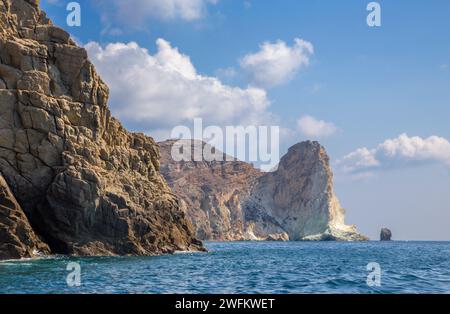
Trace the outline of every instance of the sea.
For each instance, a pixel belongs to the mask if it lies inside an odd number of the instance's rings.
[[[381,294],[424,293],[429,294],[450,293],[450,242],[372,242],[206,242],[208,253],[189,253],[181,252],[171,255],[148,257],[89,257],[77,258],[61,256],[40,259],[0,262],[0,294],[88,294],[92,293],[113,294],[164,294],[168,293],[187,294],[295,294],[299,293],[328,294]]]

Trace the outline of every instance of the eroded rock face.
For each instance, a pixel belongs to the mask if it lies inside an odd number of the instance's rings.
[[[251,193],[251,198],[250,202],[254,207],[266,212],[276,220],[288,234],[291,240],[366,240],[366,238],[357,233],[355,226],[349,226],[344,223],[345,213],[333,191],[333,176],[329,162],[329,158],[324,148],[317,142],[306,141],[292,146],[286,155],[281,158],[278,168],[275,172],[268,173],[261,177]]]
[[[386,228],[382,228],[380,234],[380,241],[391,241],[392,237],[392,233],[390,229]]]
[[[178,201],[159,172],[159,150],[153,139],[141,134],[133,134],[126,131],[117,120],[112,117],[107,106],[108,88],[97,74],[84,49],[77,46],[65,31],[53,25],[38,7],[38,1],[26,0],[0,0],[0,171],[7,180],[14,195],[26,214],[33,228],[49,245],[53,253],[84,255],[147,255],[171,252],[178,250],[202,250],[202,244],[193,235],[192,227],[179,207]]]
[[[191,146],[191,160],[176,162],[172,158],[171,153],[174,141],[160,142],[161,154],[161,171],[176,194],[180,197],[183,209],[194,225],[198,237],[205,240],[216,240],[220,241],[237,240],[263,240],[267,239],[288,240],[287,235],[273,218],[268,216],[264,212],[246,210],[246,202],[252,188],[256,181],[262,174],[251,165],[241,161],[193,161],[196,152],[204,150],[206,144],[198,141],[185,141],[185,147]],[[219,152],[224,156],[223,160],[227,160],[224,154]]]
[[[181,161],[176,163],[171,156],[173,141],[160,142],[162,153],[162,172],[169,183],[185,204],[184,209],[197,231],[197,235],[203,239],[222,240],[368,240],[358,233],[355,226],[344,225],[345,212],[333,192],[333,177],[329,162],[329,158],[324,148],[318,142],[304,142],[293,146],[281,160],[278,169],[270,173],[263,173],[255,169],[250,165],[240,161],[208,162]]]
[[[0,260],[10,259],[31,258],[50,253],[47,245],[42,242],[36,235],[32,229],[26,216],[12,194],[4,178],[0,174],[0,256]]]

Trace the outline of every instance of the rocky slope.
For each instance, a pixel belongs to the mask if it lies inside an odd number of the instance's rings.
[[[174,191],[181,197],[184,209],[197,231],[197,236],[202,239],[217,240],[361,240],[368,239],[359,234],[354,226],[345,225],[344,220],[345,213],[333,191],[333,176],[325,149],[317,142],[304,142],[291,147],[286,155],[281,160],[277,170],[270,173],[262,173],[246,163],[240,161],[208,162],[196,162],[191,160],[175,162],[171,156],[171,151],[174,141],[159,142],[162,152],[161,171]],[[202,149],[197,141],[193,149]]]
[[[0,0],[0,171],[27,217],[32,228],[49,246],[53,253],[85,255],[105,255],[120,254],[145,255],[172,252],[176,250],[202,250],[202,244],[193,236],[192,227],[179,207],[178,201],[159,172],[159,150],[154,140],[141,134],[128,133],[111,115],[107,106],[108,88],[97,74],[84,49],[77,46],[62,29],[55,27],[38,7],[38,0]],[[27,256],[31,247],[19,256]]]

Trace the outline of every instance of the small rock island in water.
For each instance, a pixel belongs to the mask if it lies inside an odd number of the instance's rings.
[[[380,234],[380,241],[391,241],[392,235],[392,231],[387,228],[382,228]]]

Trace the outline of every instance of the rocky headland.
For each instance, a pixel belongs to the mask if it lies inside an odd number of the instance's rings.
[[[355,226],[349,226],[344,223],[345,213],[333,191],[333,176],[326,151],[319,143],[308,141],[294,145],[281,160],[276,171],[265,173],[256,169],[250,164],[238,160],[226,161],[196,161],[192,160],[174,161],[171,155],[172,148],[175,141],[167,141],[159,143],[162,156],[161,163],[161,171],[173,190],[181,199],[181,206],[196,229],[197,237],[206,240],[337,240],[348,241],[369,240],[364,236],[358,233]],[[206,144],[198,141],[190,141],[191,148],[193,157],[195,150],[203,150]]]
[[[76,45],[67,32],[53,25],[39,6],[39,0],[0,0],[0,176],[0,259],[29,257],[50,253],[81,255],[149,255],[173,252],[177,250],[203,250],[202,243],[195,237],[191,224],[179,206],[179,202],[159,172],[160,149],[153,139],[142,134],[129,133],[110,113],[107,105],[109,89],[97,74],[84,49]]]

